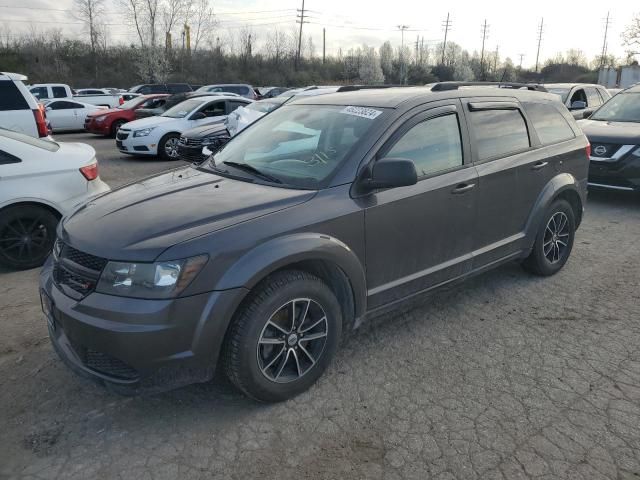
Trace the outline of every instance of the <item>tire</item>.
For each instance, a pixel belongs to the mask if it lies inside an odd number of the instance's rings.
[[[342,330],[342,315],[339,303],[334,293],[322,280],[311,274],[299,271],[285,271],[271,275],[255,287],[236,315],[228,331],[222,353],[222,362],[225,373],[233,384],[248,396],[260,402],[277,402],[289,399],[310,388],[324,372],[336,353]],[[292,329],[289,322],[293,319],[298,320]]]
[[[179,160],[180,158],[177,147],[177,143],[180,135],[176,133],[169,133],[162,137],[158,145],[158,154],[161,159],[168,161],[172,161]],[[172,148],[169,150],[175,152],[175,156],[170,155],[167,151],[169,145],[175,145],[175,148]]]
[[[118,129],[127,122],[123,120],[115,120],[112,124],[110,130],[110,134],[112,138],[115,138],[117,133]]]
[[[525,270],[540,276],[549,276],[553,275],[563,268],[569,257],[573,246],[575,235],[575,214],[570,204],[566,201],[561,199],[553,202],[546,212],[537,234],[532,251],[522,264]]]
[[[13,269],[21,270],[34,268],[42,265],[51,251],[55,238],[58,219],[52,212],[45,208],[33,205],[21,205],[7,208],[0,213],[0,264]]]

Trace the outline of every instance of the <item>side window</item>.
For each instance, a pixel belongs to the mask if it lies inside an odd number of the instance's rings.
[[[547,145],[556,143],[575,138],[575,134],[566,120],[557,108],[551,104],[539,103],[525,103],[525,109],[542,144]]]
[[[577,101],[581,101],[587,103],[588,106],[587,99],[584,89],[580,88],[579,88],[572,94],[570,105]]]
[[[200,110],[202,112],[208,117],[214,117],[218,116],[225,115],[225,105],[224,101],[220,102],[210,103]]]
[[[419,177],[461,166],[463,162],[461,135],[456,113],[443,116],[432,118],[419,123],[406,132],[391,148],[384,156],[411,159],[414,163]],[[344,135],[350,135],[346,131]]]
[[[29,109],[29,106],[26,100],[13,81],[7,80],[9,81],[0,81],[0,111],[21,110]]]
[[[86,108],[85,105],[73,102],[65,102],[71,105],[69,108],[78,109],[82,109]]]
[[[228,113],[230,113],[234,111],[238,108],[241,107],[245,107],[247,104],[243,102],[229,101],[228,104],[229,108]]]
[[[589,87],[585,89],[587,97],[587,103],[588,107],[597,107],[601,105],[602,101],[598,93],[594,87]]]
[[[527,128],[524,119],[519,110],[482,110],[470,112],[471,125],[474,133],[479,160],[481,161],[497,157],[506,156],[528,148],[530,144]]]
[[[65,88],[60,86],[53,86],[52,89],[53,98],[66,98],[67,96],[67,92]]]
[[[21,159],[7,152],[0,150],[0,165],[10,164],[17,163],[21,163]]]
[[[30,89],[30,92],[39,100],[48,99],[49,97],[47,89],[47,87],[34,87]]]
[[[53,110],[67,110],[77,108],[75,103],[66,101],[58,101],[54,102],[51,102],[48,106]]]

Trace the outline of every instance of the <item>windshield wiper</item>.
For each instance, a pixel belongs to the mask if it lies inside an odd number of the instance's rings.
[[[273,183],[283,183],[280,179],[265,173],[254,167],[248,164],[230,161],[224,161],[222,163],[253,174],[264,179]]]

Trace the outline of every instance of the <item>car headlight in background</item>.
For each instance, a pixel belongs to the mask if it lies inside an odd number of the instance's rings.
[[[139,130],[134,131],[133,136],[134,137],[141,137],[148,136],[155,127],[149,127],[151,128],[147,128]]]
[[[105,120],[107,116],[106,115],[102,115],[94,118],[94,119],[97,123],[101,123]]]
[[[100,293],[121,296],[154,299],[163,299],[176,297],[187,287],[200,271],[208,260],[208,255],[200,255],[186,259],[149,263],[122,262],[110,261],[103,270],[96,289]]]
[[[216,144],[217,142],[217,141],[216,137],[205,137],[202,141],[201,145],[203,146],[207,146]]]

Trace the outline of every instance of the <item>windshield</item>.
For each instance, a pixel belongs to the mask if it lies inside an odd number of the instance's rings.
[[[377,117],[384,112],[380,109],[358,107],[307,105],[289,105],[276,110],[248,128],[246,133],[236,137],[214,156],[209,165],[221,170],[226,170],[225,162],[244,164],[287,185],[297,188],[314,189],[320,188],[338,168],[354,145],[362,139],[377,121]]]
[[[139,104],[145,100],[140,97],[136,97],[128,101],[117,107],[115,108],[126,110],[134,108]]]
[[[608,121],[633,122],[640,122],[640,93],[621,93],[616,95],[595,112],[590,118],[591,120]]]
[[[160,116],[166,117],[177,118],[184,118],[191,112],[195,109],[200,106],[205,102],[199,99],[190,99],[182,102],[169,109],[164,113]]]
[[[561,100],[564,104],[566,102],[570,89],[568,88],[555,88],[547,87],[547,92],[555,94],[561,97]]]

